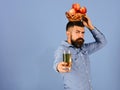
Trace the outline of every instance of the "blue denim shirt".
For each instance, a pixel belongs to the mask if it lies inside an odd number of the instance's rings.
[[[67,90],[91,90],[92,86],[91,87],[90,74],[90,66],[89,55],[95,52],[100,49],[106,44],[106,40],[103,34],[96,28],[95,29],[90,31],[92,34],[95,40],[94,42],[88,43],[83,43],[85,44],[81,47],[83,48],[76,48],[70,44],[65,41],[62,41],[61,45],[58,48],[55,53],[54,69],[57,71],[56,67],[59,62],[63,61],[63,52],[65,49],[69,49],[72,55],[72,67],[70,72],[66,73],[60,73],[63,79],[64,83],[64,89]]]

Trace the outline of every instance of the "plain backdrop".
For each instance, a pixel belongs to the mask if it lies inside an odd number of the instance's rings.
[[[88,11],[87,13],[90,18],[95,26],[103,32],[106,37],[108,43],[104,48],[90,56],[91,64],[91,71],[93,90],[120,90],[120,78],[119,80],[120,72],[120,42],[120,22],[119,24],[120,16],[120,12],[119,8],[120,0],[0,0],[0,90],[63,90],[63,85],[62,80],[59,74],[55,72],[53,68],[54,56],[55,51],[60,44],[62,40],[66,40],[65,26],[68,21],[65,16],[65,12],[68,11],[73,3],[80,3],[81,6],[86,6]],[[94,41],[89,31],[90,30],[85,29],[85,42],[89,42]]]

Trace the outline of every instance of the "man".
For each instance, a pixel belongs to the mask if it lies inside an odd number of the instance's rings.
[[[66,30],[67,40],[62,42],[62,43],[58,49],[57,50],[55,54],[54,69],[61,74],[62,77],[64,82],[64,89],[67,90],[91,90],[92,86],[91,87],[90,76],[90,63],[89,58],[88,56],[94,52],[100,49],[106,44],[106,40],[104,36],[97,28],[93,26],[90,19],[86,16],[86,20],[78,21],[68,22],[66,26]],[[68,65],[67,67],[67,63],[63,62],[63,52],[66,48],[69,49],[72,55],[72,64],[71,69]],[[85,32],[84,27],[87,27],[88,29],[91,33],[92,34],[95,41],[90,43],[84,43],[84,34]]]

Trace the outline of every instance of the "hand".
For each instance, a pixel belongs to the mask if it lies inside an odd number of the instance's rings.
[[[85,16],[83,17],[82,18],[83,23],[88,29],[93,30],[94,30],[94,25],[93,27],[91,20],[87,17],[89,16]]]
[[[72,67],[68,66],[68,63],[64,62],[60,62],[57,66],[57,70],[62,73],[69,72],[70,72],[71,68]]]

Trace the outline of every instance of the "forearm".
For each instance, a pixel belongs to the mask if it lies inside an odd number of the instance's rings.
[[[58,72],[57,68],[58,64],[58,63],[62,62],[63,57],[62,56],[63,51],[62,48],[58,48],[55,53],[55,57],[54,55],[55,60],[53,64],[53,66],[54,70]]]
[[[102,45],[105,45],[106,43],[106,39],[103,33],[99,31],[95,26],[94,29],[90,29],[91,32],[96,42]]]

